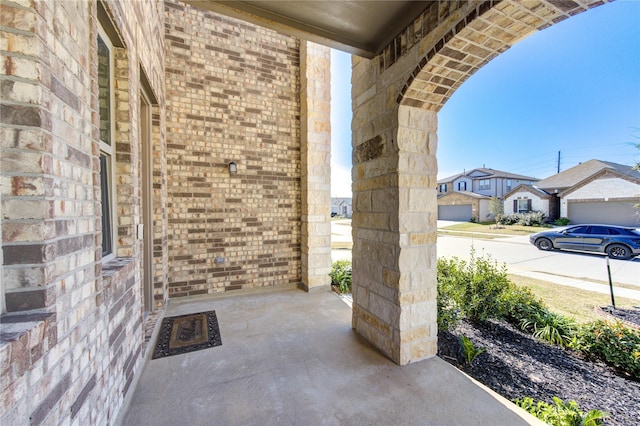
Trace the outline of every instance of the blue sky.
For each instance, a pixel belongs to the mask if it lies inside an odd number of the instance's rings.
[[[483,166],[544,179],[557,172],[559,150],[561,171],[593,158],[631,165],[640,161],[640,151],[635,146],[640,140],[640,2],[634,0],[619,0],[590,10],[530,36],[517,44],[482,68],[462,85],[440,111],[438,127],[438,179]],[[350,55],[332,50],[332,196],[350,197],[351,142]]]

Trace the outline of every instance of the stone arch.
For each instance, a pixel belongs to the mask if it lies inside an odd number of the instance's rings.
[[[490,4],[486,2],[468,11],[453,27],[448,29],[427,51],[408,77],[397,98],[398,104],[438,111],[459,87],[472,75],[490,61],[523,39],[534,33],[601,4],[601,1],[558,1],[554,0],[527,2],[509,0]]]
[[[395,362],[402,365],[435,355],[437,347],[437,260],[436,251],[437,113],[458,87],[485,64],[527,36],[602,3],[596,0],[543,0],[524,2],[506,0],[477,2],[436,2],[410,26],[397,36],[381,54],[370,60],[359,58],[353,60],[352,87],[353,119],[352,123],[353,165],[353,328]]]

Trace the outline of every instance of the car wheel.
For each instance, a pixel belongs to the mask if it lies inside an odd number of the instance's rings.
[[[606,251],[608,256],[613,259],[631,259],[631,250],[627,247],[623,245],[618,244],[614,244],[607,247]]]
[[[553,245],[551,241],[549,239],[545,238],[539,238],[535,243],[536,247],[541,250],[548,251],[553,250]]]

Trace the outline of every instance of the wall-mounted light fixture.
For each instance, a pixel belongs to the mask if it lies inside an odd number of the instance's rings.
[[[232,161],[228,164],[229,172],[230,175],[234,175],[237,174],[237,163]]]

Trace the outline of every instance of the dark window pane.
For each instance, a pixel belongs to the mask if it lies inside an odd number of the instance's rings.
[[[573,228],[572,228],[568,230],[568,233],[573,234],[583,234],[587,232],[587,226],[581,226]]]
[[[102,142],[111,145],[111,100],[110,71],[111,67],[110,62],[110,53],[108,45],[98,36],[98,74],[99,96],[100,133],[100,138]]]
[[[607,228],[606,227],[596,226],[592,226],[589,230],[589,234],[608,235],[609,235],[609,232]]]
[[[106,155],[100,154],[100,180],[101,192],[102,214],[102,253],[103,257],[112,253],[113,250],[112,245],[111,216],[109,192],[108,160]]]

